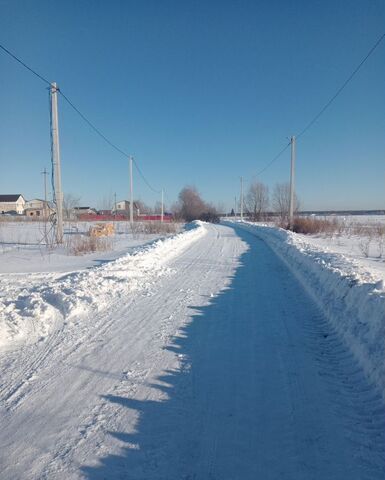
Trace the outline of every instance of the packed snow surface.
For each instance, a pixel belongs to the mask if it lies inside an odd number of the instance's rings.
[[[0,392],[0,459],[2,479],[121,479],[316,480],[383,480],[385,470],[384,447],[385,435],[384,402],[378,391],[367,378],[348,345],[331,322],[320,302],[316,302],[293,273],[293,269],[271,242],[237,226],[204,225],[109,264],[37,287],[29,287],[27,275],[24,284],[38,300],[38,310],[22,297],[7,305],[14,314],[34,318],[35,323],[48,323],[44,310],[46,304],[57,310],[58,322],[40,342],[20,344],[18,348],[0,354],[1,387]],[[288,242],[278,234],[275,241]]]
[[[113,298],[117,298],[141,288],[148,287],[155,278],[168,273],[168,268],[163,266],[165,261],[178,253],[179,249],[184,247],[187,241],[191,241],[203,233],[202,227],[197,222],[195,227],[186,232],[164,240],[160,240],[136,250],[133,254],[128,253],[117,259],[92,269],[76,271],[58,277],[54,274],[46,274],[23,276],[0,276],[0,349],[11,348],[22,343],[33,343],[44,340],[53,329],[59,328],[63,321],[68,321],[91,309],[95,311],[101,310],[110,304]]]
[[[285,262],[324,311],[326,316],[354,355],[370,379],[378,388],[385,398],[385,325],[385,289],[384,282],[377,274],[373,275],[350,258],[334,253],[308,242],[303,236],[278,228],[242,222],[238,225],[253,233],[266,241],[271,247]]]

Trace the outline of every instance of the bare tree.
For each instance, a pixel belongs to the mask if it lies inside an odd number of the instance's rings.
[[[136,205],[137,209],[138,209],[140,214],[148,214],[152,213],[152,211],[151,207],[150,207],[141,200],[134,200],[134,205]],[[136,211],[135,214],[137,213]]]
[[[196,188],[192,186],[185,186],[179,194],[180,208],[181,208],[180,213],[181,217],[188,221],[199,219],[202,215],[207,209],[205,202],[202,199]]]
[[[269,206],[269,190],[267,186],[260,182],[254,181],[250,186],[247,193],[246,198],[246,207],[249,213],[254,221],[261,221],[265,216]]]
[[[69,220],[73,219],[74,215],[74,208],[79,206],[81,197],[80,196],[76,196],[72,194],[65,194],[63,200],[63,215],[65,220]]]
[[[275,185],[273,192],[272,198],[272,202],[273,210],[278,214],[281,226],[286,226],[289,221],[290,192],[290,185],[287,181],[287,183],[280,183]],[[295,193],[294,195],[294,213],[297,213],[300,207],[299,199]]]
[[[181,215],[181,209],[182,211],[181,203],[179,200],[171,204],[170,209],[171,214],[172,212],[173,218],[177,221],[182,221],[183,219]]]

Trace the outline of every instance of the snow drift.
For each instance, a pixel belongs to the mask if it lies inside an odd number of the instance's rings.
[[[157,278],[171,273],[170,269],[165,266],[166,262],[177,255],[185,248],[204,234],[205,230],[201,222],[194,222],[187,230],[174,236],[159,240],[149,245],[139,248],[134,253],[124,255],[116,260],[88,270],[70,273],[53,280],[47,275],[47,279],[37,283],[32,274],[26,275],[22,282],[25,287],[20,287],[20,282],[13,282],[7,274],[0,277],[0,349],[4,350],[11,349],[21,344],[30,344],[42,340],[51,332],[60,326],[63,322],[90,311],[99,311],[113,304],[114,299],[138,290],[149,290]]]
[[[307,243],[295,234],[282,229],[243,222],[236,225],[263,239],[280,258],[284,261],[322,309],[334,328],[342,338],[361,366],[372,383],[376,385],[385,398],[385,291],[383,281],[374,279],[369,272],[365,271],[357,264],[340,254],[331,253],[320,249]]]

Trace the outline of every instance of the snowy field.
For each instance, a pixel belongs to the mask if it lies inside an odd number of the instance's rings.
[[[298,235],[303,241],[327,251],[341,254],[355,262],[364,269],[367,270],[374,276],[385,281],[385,215],[353,215],[341,217],[337,216],[324,218],[337,220],[341,226],[341,230],[333,234],[323,235]]]
[[[2,222],[0,224],[0,274],[5,273],[58,272],[68,272],[97,265],[109,260],[113,260],[137,247],[148,243],[165,235],[158,234],[142,233],[140,228],[136,227],[134,233],[127,222],[115,222],[115,235],[101,239],[101,250],[81,255],[75,255],[73,251],[77,241],[85,237],[93,223],[89,222],[77,222],[65,223],[64,234],[64,243],[63,247],[47,248],[44,239],[45,224],[41,222]],[[47,224],[46,228],[49,231],[51,225]],[[176,226],[176,230],[180,230],[182,226]],[[52,233],[48,233],[51,238]]]
[[[40,480],[118,479],[175,480],[185,479],[246,480],[383,480],[385,470],[385,420],[384,409],[385,387],[385,293],[383,280],[370,267],[370,257],[360,259],[358,252],[335,252],[329,238],[304,236],[271,227],[240,223],[213,225],[198,222],[183,232],[122,253],[115,260],[90,264],[66,273],[2,273],[0,305],[0,424],[0,456],[1,478]],[[329,241],[328,247],[316,242]]]
[[[370,273],[374,277],[385,282],[385,215],[357,215],[341,216],[334,215],[330,216],[310,216],[309,218],[336,222],[335,231],[316,234],[297,234],[293,237],[299,246],[301,242],[305,245],[311,245],[320,250],[320,251],[339,254],[353,263],[358,271]],[[272,227],[276,225],[272,222],[266,223],[256,223],[255,225],[266,225]]]

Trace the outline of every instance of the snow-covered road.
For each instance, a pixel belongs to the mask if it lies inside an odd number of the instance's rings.
[[[114,296],[106,308],[100,311],[93,310],[76,321],[55,330],[47,341],[23,347],[20,351],[3,353],[0,359],[2,371],[0,391],[0,457],[1,479],[84,479],[245,480],[251,479],[332,480],[384,479],[385,422],[383,402],[325,319],[322,313],[281,260],[260,240],[248,232],[227,226],[205,225],[206,232],[165,261],[171,273],[157,278],[149,289],[139,290],[126,295]]]

